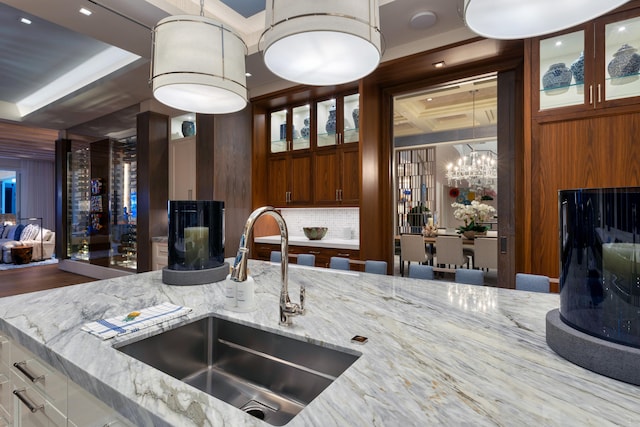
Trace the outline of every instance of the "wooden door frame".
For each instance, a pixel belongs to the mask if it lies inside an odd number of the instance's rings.
[[[360,259],[387,260],[389,273],[393,273],[394,249],[393,209],[395,205],[392,175],[393,155],[393,95],[489,73],[497,72],[499,77],[499,104],[506,104],[499,111],[499,122],[505,122],[499,132],[499,152],[503,150],[508,159],[516,159],[516,148],[522,144],[522,124],[516,123],[518,117],[523,118],[522,85],[518,86],[522,79],[523,41],[499,41],[478,38],[382,64],[374,73],[360,81],[361,107],[360,139],[361,178],[360,226]],[[502,256],[503,280],[499,280],[499,287],[513,287],[518,247],[515,240],[517,197],[509,198],[502,203],[509,203],[510,207],[498,206],[512,216],[508,220],[508,228],[498,230],[506,238],[507,250]],[[509,177],[514,174],[519,161],[503,161],[501,169],[509,171],[504,177],[499,171],[499,179],[505,180],[515,187],[521,182],[513,182]],[[446,69],[434,69],[433,64],[443,59],[447,65]],[[500,112],[509,116],[505,119],[500,120]],[[518,193],[514,189],[506,193]]]

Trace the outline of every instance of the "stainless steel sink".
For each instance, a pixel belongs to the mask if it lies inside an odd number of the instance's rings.
[[[344,352],[291,338],[211,316],[118,348],[121,351],[172,376],[273,425],[284,425],[294,417],[352,364],[359,358],[360,354]]]

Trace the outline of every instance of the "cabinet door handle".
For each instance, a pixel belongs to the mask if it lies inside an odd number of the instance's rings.
[[[318,255],[322,252],[318,251],[309,250],[308,253],[316,255]]]
[[[341,257],[348,257],[346,258],[350,257],[350,254],[346,253],[338,253],[337,255]]]
[[[340,194],[339,192],[340,195],[340,199],[338,200],[342,201],[343,199],[343,190],[341,189],[339,190]]]
[[[589,88],[589,104],[592,105],[593,103],[593,85],[590,85]]]
[[[601,103],[602,101],[602,91],[601,84],[598,84],[597,88],[598,90],[598,103]]]
[[[34,413],[45,408],[43,404],[39,405],[33,402],[28,396],[24,387],[20,389],[13,390],[13,394],[17,396],[27,407],[32,413]]]
[[[337,188],[335,191],[335,200],[338,201],[339,201],[339,191]]]
[[[15,367],[27,377],[30,381],[34,383],[44,381],[45,379],[45,375],[36,375],[34,374],[28,369],[26,361],[22,361],[20,362],[16,362],[12,365]]]

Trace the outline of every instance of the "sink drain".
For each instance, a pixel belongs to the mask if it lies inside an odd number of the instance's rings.
[[[255,400],[251,400],[240,408],[240,409],[249,414],[261,420],[265,420],[265,418],[271,414],[276,413],[277,409],[263,403],[259,402]]]

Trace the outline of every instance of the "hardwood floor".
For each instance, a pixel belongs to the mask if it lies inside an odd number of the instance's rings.
[[[1,297],[37,291],[96,281],[97,279],[59,270],[57,264],[0,271],[0,297]]]

